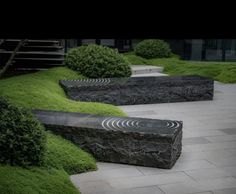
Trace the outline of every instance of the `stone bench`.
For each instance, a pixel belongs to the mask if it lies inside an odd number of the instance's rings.
[[[91,79],[69,80],[60,80],[60,84],[63,88],[70,99],[81,101],[92,102],[99,102],[117,105],[151,104],[156,103],[179,102],[190,101],[211,100],[213,99],[214,85],[214,81],[207,79],[203,77],[195,76],[163,76],[161,77],[142,77],[120,78],[111,78]]]
[[[93,115],[76,113],[61,112],[55,111],[35,110],[34,113],[39,120],[44,124],[47,129],[51,130],[55,133],[60,135],[78,145],[83,149],[91,153],[97,160],[107,162],[121,163],[145,166],[149,167],[170,168],[174,165],[181,153],[182,145],[182,121],[177,121],[165,120],[149,119],[130,117],[110,117]]]

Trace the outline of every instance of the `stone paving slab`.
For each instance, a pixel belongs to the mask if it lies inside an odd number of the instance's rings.
[[[137,166],[105,163],[98,163],[98,172],[104,174],[100,179],[97,175],[98,181],[107,176],[106,182],[109,186],[109,191],[105,183],[100,185],[102,191],[98,194],[118,194],[122,193],[138,194],[143,193],[154,194],[158,193],[175,194],[236,194],[236,133],[236,84],[226,84],[215,82],[215,95],[213,101],[184,102],[180,103],[155,104],[126,106],[120,106],[129,116],[138,117],[160,119],[164,119],[183,120],[183,151],[175,166],[171,170]],[[76,186],[81,187],[82,194],[86,194],[88,190],[79,180],[82,180],[84,175],[75,175],[77,178]],[[99,184],[87,179],[86,184],[92,187]],[[115,177],[123,173],[124,176],[115,178]],[[131,172],[125,175],[125,169]],[[111,175],[111,170],[114,170],[114,175]],[[91,192],[88,194],[94,194],[97,192]]]

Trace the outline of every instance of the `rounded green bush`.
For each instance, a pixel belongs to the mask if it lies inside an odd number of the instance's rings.
[[[164,42],[163,40],[153,39],[147,39],[149,40],[144,40],[138,43],[134,49],[134,51],[137,56],[141,56],[141,57],[149,59],[154,58],[163,58],[170,57],[171,55],[171,50],[168,43]]]
[[[85,45],[75,48],[70,49],[66,55],[65,60],[65,64],[70,68],[74,70],[77,70],[82,74],[87,77],[94,78],[100,78],[123,77],[129,77],[131,74],[131,70],[130,63],[120,54],[119,54],[117,50],[104,46],[92,44],[88,45]]]
[[[43,164],[46,142],[46,133],[43,126],[40,123],[33,115],[30,111],[19,107],[14,106],[8,102],[5,98],[0,97],[0,163],[9,164],[13,166],[22,166],[24,167],[34,165],[39,165]]]

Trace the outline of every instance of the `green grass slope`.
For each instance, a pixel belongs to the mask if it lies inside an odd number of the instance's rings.
[[[14,167],[6,165],[0,165],[0,194],[79,194],[80,192],[74,186],[70,180],[68,174],[62,170],[50,169],[46,169],[34,167],[29,169],[25,169],[20,167]]]
[[[65,170],[68,174],[75,174],[97,169],[95,160],[94,159],[91,155],[86,152],[85,152],[75,145],[67,140],[66,140],[61,137],[48,132],[47,135],[47,151],[45,159],[45,163],[44,165],[48,167],[52,167],[57,169],[61,169]]]
[[[206,77],[225,83],[236,83],[236,62],[211,62],[193,61],[181,60],[178,56],[174,55],[173,57],[169,58],[163,58],[147,59],[137,56],[132,52],[124,54],[124,55],[131,64],[135,65],[139,64],[142,65],[142,64],[158,66],[163,66],[164,68],[164,72],[170,75],[198,75]]]
[[[59,79],[74,79],[83,77],[76,72],[64,67],[57,67],[49,70],[30,74],[17,76],[5,79],[0,80],[0,95],[6,96],[12,103],[29,108],[36,109],[41,109],[58,110],[83,113],[103,115],[125,116],[127,115],[118,108],[112,105],[104,104],[101,103],[79,102],[74,101],[67,98],[63,90],[59,85]]]

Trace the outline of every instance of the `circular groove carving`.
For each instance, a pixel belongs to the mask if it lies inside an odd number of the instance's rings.
[[[107,85],[112,81],[108,78],[102,78],[98,79],[89,79],[73,80],[64,80],[67,81],[71,82],[75,84],[79,84],[81,86],[103,86]]]
[[[107,117],[109,118],[105,118],[102,122],[102,127],[107,130],[120,130],[129,129],[136,128],[134,129],[143,128],[149,128],[151,127],[147,125],[148,123],[149,122],[144,122],[134,118],[125,118]],[[178,128],[180,125],[181,124],[177,121],[162,120],[161,122],[157,124],[157,127],[173,129]]]

